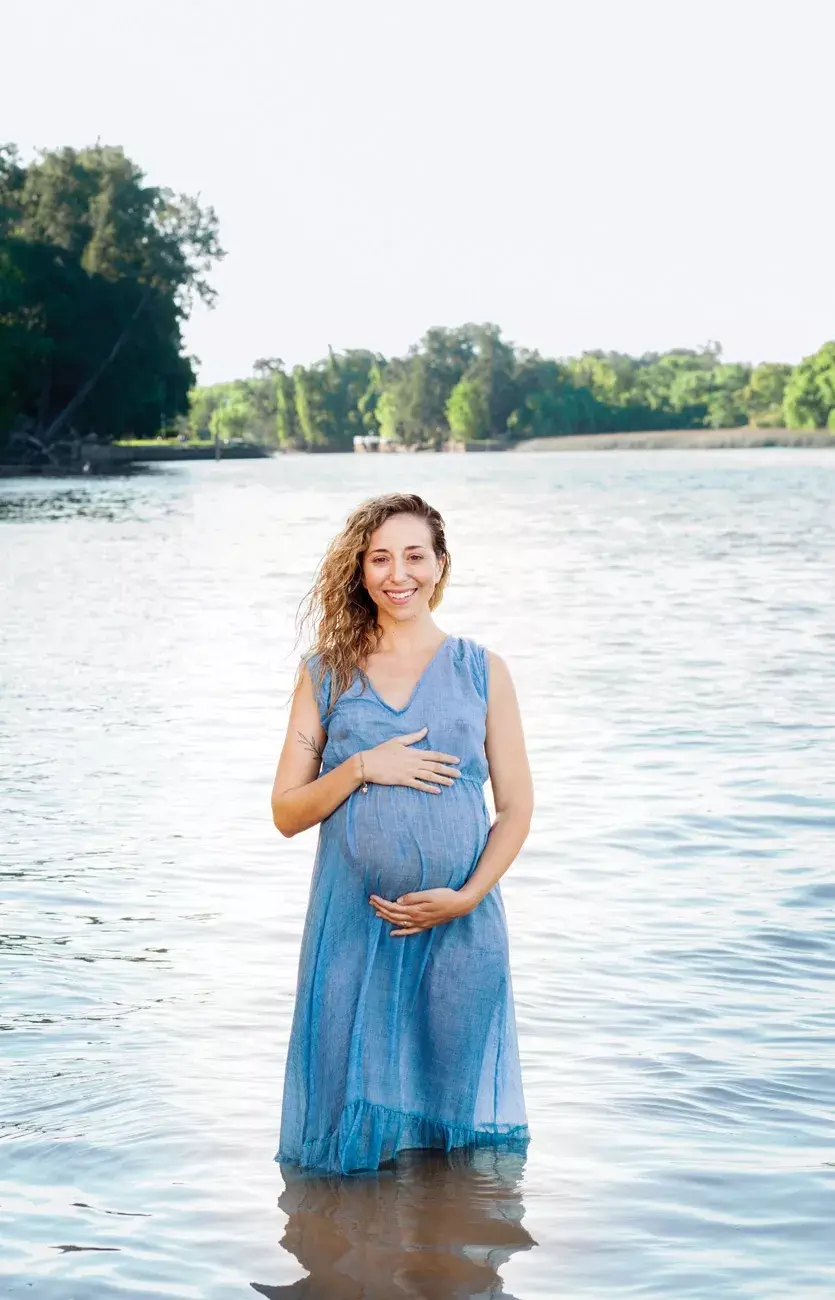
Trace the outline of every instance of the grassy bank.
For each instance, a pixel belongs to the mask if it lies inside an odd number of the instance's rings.
[[[257,443],[240,440],[232,442],[221,442],[217,451],[214,442],[198,439],[182,440],[157,438],[153,439],[122,440],[93,451],[91,458],[99,463],[121,461],[144,462],[174,460],[182,461],[224,459],[260,458],[272,454],[272,450]],[[89,448],[87,454],[91,455]]]
[[[511,449],[516,452],[537,451],[569,451],[631,449],[693,449],[771,447],[777,446],[800,447],[835,447],[835,433],[824,430],[810,431],[778,429],[757,429],[744,427],[724,429],[704,429],[571,435],[547,438],[535,438],[517,444]]]

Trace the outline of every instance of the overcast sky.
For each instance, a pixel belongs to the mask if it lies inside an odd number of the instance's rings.
[[[0,137],[23,147],[120,143],[154,183],[197,194],[217,209],[227,257],[212,277],[220,296],[214,311],[197,310],[186,332],[204,383],[249,375],[258,356],[310,363],[333,348],[367,347],[390,355],[404,350],[430,326],[495,321],[511,341],[557,357],[596,347],[637,353],[720,340],[727,360],[797,360],[835,336],[832,59],[835,11],[829,0],[297,0],[30,0],[3,8]]]

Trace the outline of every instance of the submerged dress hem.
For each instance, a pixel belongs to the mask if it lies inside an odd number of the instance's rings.
[[[331,1169],[345,1173],[373,1171],[403,1151],[417,1148],[449,1151],[463,1147],[492,1146],[524,1153],[529,1141],[528,1124],[484,1124],[474,1128],[448,1122],[416,1112],[393,1109],[361,1098],[345,1105],[337,1129],[325,1137],[304,1142],[299,1154],[286,1152],[280,1148],[273,1159],[277,1162],[293,1164],[303,1169]]]

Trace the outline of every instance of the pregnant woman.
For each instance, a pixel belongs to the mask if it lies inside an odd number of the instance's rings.
[[[285,837],[321,824],[300,955],[295,1008],[286,1067],[279,1149],[274,1159],[322,1172],[349,1173],[376,1169],[405,1149],[493,1145],[524,1149],[528,1139],[509,966],[507,926],[498,882],[515,858],[528,833],[534,801],[515,689],[504,661],[469,638],[444,634],[432,620],[451,571],[441,514],[415,494],[392,494],[368,501],[353,512],[321,562],[304,617],[317,627],[312,651],[299,666],[289,720],[272,791],[273,821]],[[497,813],[491,826],[482,788],[489,775]]]

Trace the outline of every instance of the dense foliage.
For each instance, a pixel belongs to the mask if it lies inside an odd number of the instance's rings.
[[[56,456],[69,436],[93,431],[103,438],[154,433],[188,408],[188,395],[194,384],[193,370],[182,349],[181,326],[195,295],[208,302],[213,296],[204,276],[220,255],[215,214],[188,197],[144,184],[143,175],[119,148],[97,147],[46,152],[25,166],[13,146],[0,147],[0,459]]]
[[[308,450],[349,450],[356,435],[370,435],[412,446],[437,446],[448,440],[522,439],[574,433],[734,426],[835,428],[835,341],[794,367],[776,362],[753,366],[722,362],[720,345],[633,356],[600,350],[558,360],[513,347],[492,324],[432,329],[404,356],[389,359],[366,350],[333,353],[313,365],[289,368],[277,357],[257,361],[251,379],[195,389],[191,361],[183,353],[181,329],[194,297],[213,301],[206,275],[221,253],[215,213],[187,197],[146,185],[142,171],[117,148],[47,151],[25,166],[13,146],[0,147],[0,461],[58,457],[74,437],[94,432],[101,440],[155,435],[163,430],[228,440],[243,438]]]
[[[722,362],[719,344],[635,356],[594,350],[576,358],[552,360],[530,351],[515,350],[493,325],[467,325],[458,329],[433,328],[405,357],[389,359],[360,350],[334,354],[312,366],[288,370],[278,358],[258,361],[253,378],[194,390],[186,426],[193,435],[246,436],[295,448],[349,450],[356,434],[372,434],[409,445],[432,446],[447,440],[521,439],[576,433],[750,426],[835,429],[835,343],[829,343],[797,366],[769,362],[756,366]]]

